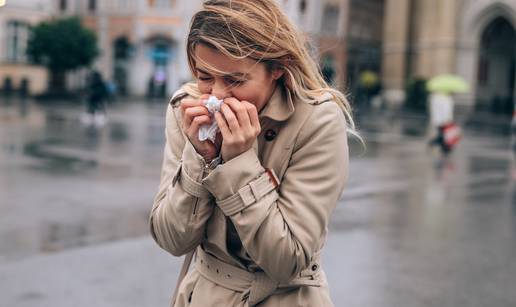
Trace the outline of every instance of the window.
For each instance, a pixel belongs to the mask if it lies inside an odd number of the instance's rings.
[[[170,8],[172,5],[172,1],[170,0],[156,0],[155,3],[156,3],[156,7],[161,8]]]
[[[164,8],[169,8],[175,5],[175,0],[148,0],[148,3],[149,7]]]
[[[7,49],[7,62],[25,62],[27,58],[26,55],[26,48],[28,39],[29,29],[28,25],[22,22],[16,21],[9,21],[7,25],[7,44],[6,42]]]
[[[67,8],[67,0],[60,0],[59,3],[59,7],[60,11],[65,11]]]
[[[332,55],[327,54],[322,57],[320,67],[321,65],[321,72],[326,82],[330,85],[334,83],[335,75],[335,68],[334,59]]]
[[[96,0],[89,0],[88,3],[88,9],[90,12],[94,12],[96,9]]]
[[[299,4],[299,9],[301,14],[304,14],[306,11],[307,5],[306,0],[301,0]]]
[[[336,5],[326,5],[324,9],[323,16],[322,24],[321,28],[321,32],[335,34],[337,33],[338,24],[339,16],[339,7]]]

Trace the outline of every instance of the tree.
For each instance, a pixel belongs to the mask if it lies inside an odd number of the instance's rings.
[[[83,27],[77,17],[69,17],[71,18],[56,19],[48,21],[44,21],[32,28],[29,39],[27,49],[27,53],[29,57],[34,63],[46,66],[49,70],[51,75],[49,87],[50,92],[55,93],[63,92],[65,83],[65,75],[67,71],[89,66],[99,54],[96,35],[93,31]]]

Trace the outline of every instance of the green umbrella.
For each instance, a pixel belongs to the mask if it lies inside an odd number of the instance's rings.
[[[444,75],[439,75],[431,78],[427,84],[427,89],[431,92],[446,93],[444,94],[455,93],[465,93],[469,91],[469,86],[465,80],[459,76],[447,74],[442,74]]]
[[[365,87],[367,88],[371,88],[377,85],[379,81],[378,74],[372,71],[366,70],[367,71],[363,71],[359,76],[360,83]]]

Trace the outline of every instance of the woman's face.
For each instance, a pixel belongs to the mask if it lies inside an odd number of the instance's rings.
[[[247,59],[236,60],[225,55],[214,49],[202,44],[195,46],[195,55],[197,59],[195,67],[198,87],[202,94],[214,95],[219,99],[233,97],[241,101],[247,101],[255,105],[259,112],[269,100],[275,88],[277,79],[282,76],[282,71],[276,70],[271,73],[263,63],[257,63],[252,59]],[[222,75],[213,73],[209,67],[225,73]]]

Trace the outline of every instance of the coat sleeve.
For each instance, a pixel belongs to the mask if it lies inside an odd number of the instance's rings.
[[[219,166],[203,180],[203,183],[215,197],[217,204],[225,214],[231,218],[246,251],[253,260],[273,279],[279,282],[287,282],[295,277],[310,264],[311,259],[323,246],[331,213],[339,199],[347,179],[348,151],[345,120],[341,110],[335,103],[329,102],[314,107],[318,112],[313,112],[306,121],[297,138],[289,164],[278,189],[261,189],[265,170],[252,149]]]
[[[213,210],[213,205],[210,201],[211,195],[201,183],[204,173],[205,163],[203,158],[197,153],[180,128],[178,110],[169,104],[166,117],[166,141],[159,189],[154,201],[150,215],[150,230],[152,236],[159,246],[176,256],[186,254],[200,244],[204,237],[205,225]]]

